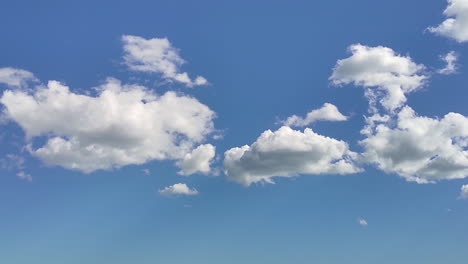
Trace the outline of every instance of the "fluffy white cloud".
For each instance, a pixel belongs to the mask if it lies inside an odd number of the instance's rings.
[[[205,144],[199,146],[190,153],[185,154],[182,160],[178,161],[178,165],[181,169],[178,174],[185,175],[190,175],[199,172],[207,174],[211,171],[210,164],[212,160],[215,156],[215,147],[210,144]]]
[[[428,29],[429,31],[439,35],[451,38],[459,42],[464,42],[468,41],[468,0],[448,0],[448,6],[443,13],[448,18],[439,25],[435,27],[429,27]]]
[[[468,177],[468,118],[458,113],[449,113],[440,119],[418,116],[411,107],[405,106],[398,114],[395,121],[391,119],[377,125],[369,131],[368,137],[360,142],[365,149],[363,156],[366,161],[375,164],[382,170],[388,173],[395,173],[411,181],[422,183],[433,182],[446,179],[459,179]]]
[[[122,38],[124,51],[124,59],[125,63],[131,70],[136,71],[149,72],[161,74],[164,79],[181,83],[189,87],[204,85],[208,83],[204,77],[198,76],[193,80],[189,77],[188,73],[180,71],[180,66],[186,62],[181,58],[177,49],[173,47],[167,38],[159,38],[145,39],[141,37],[128,35],[124,35]]]
[[[364,218],[359,218],[358,220],[358,224],[362,226],[368,226],[368,224],[367,220],[363,219]]]
[[[48,164],[82,171],[87,173],[100,169],[110,169],[132,164],[142,164],[152,160],[181,159],[213,131],[214,112],[194,98],[170,92],[158,96],[142,86],[130,85],[122,85],[117,79],[108,79],[106,83],[96,89],[97,95],[91,96],[74,93],[66,86],[56,81],[50,81],[47,86],[41,86],[30,92],[17,89],[3,91],[0,101],[5,107],[5,115],[20,125],[25,132],[29,140],[38,137],[46,140],[44,145],[34,148],[35,143],[29,145],[30,152]]]
[[[12,87],[24,87],[30,82],[36,82],[37,80],[33,73],[30,72],[25,70],[8,67],[4,67],[6,68],[0,68],[0,82]]]
[[[393,111],[402,106],[406,101],[406,94],[414,91],[421,87],[427,77],[422,72],[425,67],[422,65],[414,63],[410,57],[401,56],[389,48],[380,46],[376,47],[370,47],[358,44],[350,45],[349,49],[352,55],[345,59],[338,60],[329,79],[336,85],[350,84],[352,83],[357,86],[362,86],[366,88],[366,95],[370,101],[371,109],[376,113],[375,104],[378,102],[387,110]]]
[[[347,117],[340,113],[338,109],[334,104],[326,103],[320,108],[312,111],[307,114],[305,118],[300,117],[296,115],[291,116],[281,123],[285,124],[283,125],[290,126],[303,127],[311,124],[317,121],[343,121],[347,120]]]
[[[25,171],[21,171],[17,173],[16,176],[21,179],[24,180],[31,182],[32,180],[32,175],[24,172]]]
[[[187,185],[182,183],[178,183],[171,186],[166,187],[162,190],[159,191],[160,194],[164,196],[187,195],[198,195],[199,193],[196,189],[188,187]]]
[[[461,188],[460,196],[459,197],[460,199],[464,199],[464,200],[468,199],[468,185],[463,185]]]
[[[303,132],[294,130],[286,126],[284,126],[274,132],[268,130],[262,133],[260,137],[250,146],[246,145],[242,147],[233,148],[225,152],[224,171],[228,178],[241,184],[248,186],[253,183],[260,182],[273,183],[273,177],[291,177],[301,174],[349,174],[361,171],[353,162],[357,154],[349,150],[348,144],[342,141],[320,135],[307,128]]]
[[[456,73],[457,69],[455,68],[457,67],[456,63],[458,59],[458,58],[457,54],[453,51],[452,51],[441,57],[443,61],[447,62],[446,63],[446,66],[442,69],[438,70],[438,73],[447,75]]]

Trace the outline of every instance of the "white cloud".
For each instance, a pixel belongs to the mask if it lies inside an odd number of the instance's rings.
[[[146,175],[150,175],[151,173],[152,172],[148,169],[143,169],[142,172]]]
[[[152,160],[181,159],[212,132],[215,113],[194,98],[170,92],[158,96],[142,86],[130,85],[122,85],[117,79],[108,79],[106,83],[96,89],[97,97],[74,93],[66,86],[56,81],[50,81],[47,86],[41,86],[30,92],[19,90],[5,90],[0,100],[5,107],[5,115],[20,125],[25,132],[28,140],[36,138],[45,139],[45,144],[33,149],[34,144],[29,145],[30,153],[50,165],[56,165],[89,173],[95,170],[117,168],[132,164],[142,164]]]
[[[338,109],[334,104],[326,103],[320,108],[312,111],[307,114],[305,118],[300,117],[296,115],[290,116],[287,120],[282,122],[285,126],[291,126],[302,127],[307,126],[317,121],[343,121],[347,120],[347,117],[340,113]]]
[[[464,199],[464,200],[468,199],[468,185],[464,185],[461,187],[461,191],[460,194],[459,199]]]
[[[8,67],[4,67],[6,68],[0,68],[0,83],[2,83],[12,87],[24,87],[30,82],[36,82],[37,80],[33,73],[30,72],[25,70]]]
[[[396,120],[390,119],[377,125],[373,130],[369,130],[368,137],[359,143],[366,149],[363,155],[366,162],[373,163],[380,169],[388,173],[395,173],[408,180],[423,183],[434,182],[439,180],[458,179],[468,177],[468,118],[458,113],[449,113],[440,119],[418,116],[411,107],[405,106],[397,115]]]
[[[210,144],[205,144],[199,146],[190,153],[185,154],[182,160],[178,161],[178,165],[181,169],[179,172],[180,175],[190,175],[199,172],[207,174],[211,171],[210,164],[212,160],[215,156],[215,147]]]
[[[468,41],[468,0],[448,0],[448,6],[443,13],[448,18],[439,25],[435,27],[429,27],[428,30],[436,34],[454,39],[458,42],[464,42]]]
[[[376,103],[378,102],[387,110],[393,111],[402,106],[406,101],[406,94],[414,91],[421,87],[427,77],[422,72],[425,68],[423,65],[414,63],[410,57],[401,56],[389,48],[380,46],[376,47],[370,47],[358,44],[350,45],[349,49],[352,55],[345,59],[338,60],[329,79],[336,85],[351,84],[358,86],[366,87],[366,95],[370,102],[371,110],[376,113]]]
[[[187,195],[198,195],[199,193],[196,189],[192,188],[189,188],[186,184],[180,183],[170,186],[166,187],[162,190],[159,191],[160,194],[164,196]]]
[[[352,160],[356,157],[356,153],[349,150],[348,144],[342,141],[320,135],[307,128],[303,132],[294,130],[286,126],[284,126],[274,132],[268,130],[262,133],[260,137],[250,146],[246,145],[240,148],[236,147],[225,152],[224,171],[228,178],[241,184],[248,186],[253,183],[260,182],[273,183],[273,177],[291,177],[301,174],[349,174],[359,172],[360,168],[356,167]]]
[[[193,80],[189,77],[188,73],[180,71],[180,66],[186,62],[180,57],[178,49],[173,47],[167,38],[159,38],[145,39],[138,36],[125,35],[122,37],[124,52],[124,60],[129,69],[134,71],[149,72],[161,74],[164,79],[178,82],[190,87],[202,85],[206,85],[208,82],[204,77],[198,76]]]
[[[25,159],[21,156],[13,154],[6,154],[4,158],[0,158],[0,168],[8,170],[12,170],[16,169],[20,170],[24,169],[24,167]]]
[[[364,226],[368,226],[368,222],[364,219],[363,218],[359,218],[358,221],[359,225]]]
[[[458,59],[458,58],[457,54],[453,51],[452,51],[441,57],[442,60],[446,62],[446,66],[442,69],[438,70],[438,73],[447,75],[456,73],[457,69],[457,67],[456,63]]]
[[[21,171],[17,173],[16,176],[21,179],[24,180],[31,182],[32,180],[32,175],[29,174],[24,172],[25,171]]]

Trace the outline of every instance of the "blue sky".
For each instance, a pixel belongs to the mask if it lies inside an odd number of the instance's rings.
[[[139,263],[143,264],[218,263],[383,263],[465,264],[468,257],[468,113],[467,104],[468,4],[467,0],[395,1],[145,1],[13,1],[3,3],[0,12],[0,214],[0,261],[6,263]]]

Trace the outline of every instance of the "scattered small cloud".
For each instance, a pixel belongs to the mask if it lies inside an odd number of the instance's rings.
[[[190,196],[194,195],[198,195],[199,193],[196,189],[188,187],[187,185],[182,183],[178,183],[171,186],[166,187],[162,190],[159,191],[160,194],[164,196],[170,196],[185,195]]]
[[[21,179],[30,182],[32,181],[32,175],[24,172],[25,171],[21,171],[17,173],[16,176]]]
[[[146,175],[150,175],[151,173],[152,172],[148,169],[143,169],[142,172]]]
[[[437,71],[438,73],[446,75],[453,74],[457,72],[457,65],[456,65],[458,58],[457,54],[453,51],[450,52],[443,56],[441,56],[441,59],[446,62],[446,66],[443,68]]]
[[[461,193],[460,191],[459,199],[466,200],[468,200],[468,183],[467,185],[463,185],[461,188]]]
[[[157,38],[147,39],[137,36],[125,35],[122,37],[124,53],[124,59],[125,63],[129,69],[135,71],[148,72],[160,74],[163,79],[176,82],[181,83],[189,87],[204,85],[209,84],[205,77],[199,76],[192,80],[186,72],[181,72],[180,67],[186,62],[179,56],[179,50],[172,46],[172,45],[167,38]]]
[[[288,117],[285,121],[281,121],[282,124],[288,126],[302,127],[307,126],[315,122],[320,121],[346,121],[347,117],[342,114],[334,104],[326,103],[320,108],[312,111],[307,114],[305,118],[300,117],[295,115]]]
[[[362,218],[358,218],[358,224],[362,226],[368,226],[368,224],[367,220],[366,220]]]

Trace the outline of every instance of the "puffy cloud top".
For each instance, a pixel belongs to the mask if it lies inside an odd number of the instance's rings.
[[[360,142],[365,148],[364,156],[367,162],[376,164],[379,168],[388,173],[395,173],[409,180],[424,183],[448,179],[459,179],[468,177],[468,118],[460,114],[450,113],[440,119],[418,116],[411,107],[405,106],[397,116],[396,126],[392,126],[393,120],[377,125],[374,132],[367,138]]]
[[[350,45],[349,49],[352,55],[345,59],[338,60],[329,79],[336,85],[349,84],[351,83],[357,86],[361,86],[366,88],[366,94],[373,108],[377,101],[387,110],[393,111],[402,106],[406,101],[406,94],[414,91],[421,87],[427,77],[421,73],[425,66],[414,63],[411,58],[399,55],[389,48],[380,46],[376,47],[370,47],[358,44]]]
[[[273,183],[273,177],[291,177],[300,174],[347,174],[359,172],[361,170],[351,161],[356,157],[356,153],[349,150],[348,144],[342,141],[320,135],[307,128],[303,132],[294,130],[286,126],[284,126],[273,132],[269,130],[263,132],[259,138],[250,146],[246,145],[242,147],[233,148],[225,152],[224,169],[227,176],[232,180],[247,186],[253,183],[262,182]]]
[[[439,25],[435,27],[429,27],[428,30],[436,34],[454,39],[458,42],[464,42],[468,41],[468,0],[448,0],[448,6],[443,13],[448,18]]]
[[[12,87],[24,87],[26,86],[28,82],[36,82],[37,80],[33,73],[30,72],[25,70],[8,67],[4,67],[6,68],[0,68],[0,82]]]

